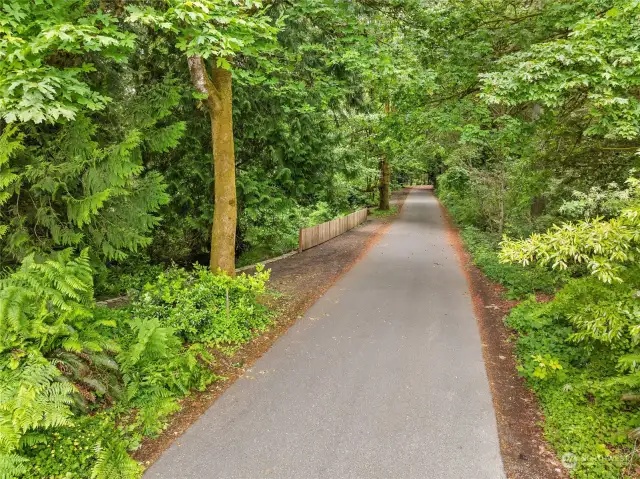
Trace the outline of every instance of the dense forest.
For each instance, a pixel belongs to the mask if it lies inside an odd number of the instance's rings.
[[[509,296],[522,300],[505,321],[516,332],[520,372],[536,393],[545,416],[545,436],[560,457],[571,453],[573,478],[634,477],[635,443],[640,434],[640,269],[636,263],[640,238],[640,84],[640,0],[212,0],[4,0],[0,2],[0,462],[1,478],[139,478],[142,467],[129,456],[144,438],[159,434],[183,396],[218,379],[210,370],[210,347],[235,348],[268,327],[271,314],[260,299],[267,287],[269,272],[235,276],[235,268],[290,251],[297,246],[298,230],[366,206],[389,210],[390,191],[403,185],[431,183],[458,226],[472,257],[488,277],[507,286]],[[126,309],[97,308],[95,299],[124,295],[131,299]]]

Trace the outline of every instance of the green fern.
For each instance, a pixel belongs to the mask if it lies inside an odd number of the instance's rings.
[[[184,134],[186,126],[185,122],[176,122],[166,127],[157,129],[150,135],[145,138],[145,146],[152,152],[166,152],[177,146],[179,141]]]
[[[67,250],[43,262],[37,262],[33,254],[26,257],[20,269],[6,279],[0,279],[0,327],[2,331],[0,338],[0,351],[16,347],[23,347],[34,341],[39,344],[55,342],[56,338],[73,334],[67,325],[81,318],[89,317],[88,307],[92,299],[92,270],[89,264],[88,251],[83,251],[77,258],[71,259],[71,251]]]
[[[16,454],[6,453],[0,452],[0,479],[13,479],[18,476],[27,472],[27,468],[26,465],[27,459]]]
[[[174,329],[167,327],[162,327],[158,319],[143,320],[135,319],[128,323],[136,336],[136,340],[132,347],[122,352],[119,359],[125,371],[131,370],[141,362],[166,358],[171,350],[180,346],[180,342],[174,334]]]
[[[72,414],[69,406],[72,402],[71,396],[74,390],[73,386],[66,382],[59,382],[60,372],[42,358],[36,361],[37,353],[31,352],[29,360],[16,369],[0,369],[0,383],[4,384],[0,398],[0,451],[11,453],[19,447],[22,436],[29,431],[40,429],[47,429],[67,425]]]
[[[176,400],[188,394],[190,389],[195,388],[201,390],[217,378],[206,366],[213,363],[213,357],[205,348],[198,344],[185,348],[173,329],[162,325],[157,318],[135,319],[128,322],[131,333],[128,344],[118,356],[118,360],[121,365],[126,391],[125,396],[127,401],[137,412],[131,424],[145,436],[158,434],[163,428],[169,415],[180,409]]]
[[[0,206],[2,206],[11,198],[15,191],[20,175],[16,173],[15,169],[8,165],[9,160],[17,153],[24,149],[23,143],[23,135],[18,133],[17,127],[10,126],[4,129],[0,137]],[[8,225],[4,223],[1,213],[0,216],[0,240],[4,237],[8,230]]]
[[[95,449],[97,456],[97,460],[91,472],[91,479],[135,479],[141,476],[142,468],[137,462],[130,458],[122,443],[115,441],[106,446],[96,445]]]
[[[83,351],[79,352],[57,350],[47,356],[60,371],[68,382],[74,385],[73,397],[76,408],[83,412],[88,412],[90,406],[101,400],[111,403],[123,395],[123,386],[120,373],[119,366],[112,356],[108,354]]]

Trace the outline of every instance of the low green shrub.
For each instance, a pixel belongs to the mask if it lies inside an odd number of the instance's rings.
[[[235,278],[224,275],[213,275],[205,268],[197,266],[191,274],[182,269],[174,268],[160,274],[154,284],[148,284],[136,298],[132,310],[134,316],[138,318],[159,319],[161,323],[175,328],[176,333],[186,341],[202,341],[219,344],[237,344],[249,340],[256,332],[265,328],[269,322],[268,310],[258,302],[258,297],[265,293],[265,285],[269,277],[269,272],[259,265],[254,276],[243,274]]]
[[[471,254],[474,262],[483,272],[489,278],[504,285],[507,289],[507,295],[511,298],[518,298],[534,292],[540,292],[552,294],[570,273],[560,274],[552,272],[547,269],[538,267],[525,267],[515,264],[506,264],[500,261],[498,253],[499,240],[496,236],[470,226],[461,228],[461,235],[465,245]]]
[[[93,274],[86,251],[76,257],[67,249],[40,263],[29,255],[18,270],[0,282],[0,477],[24,479],[38,477],[55,478],[130,479],[140,477],[142,469],[127,453],[138,447],[142,438],[157,435],[166,425],[169,415],[179,409],[178,401],[194,389],[202,390],[218,377],[210,369],[214,359],[204,344],[237,345],[249,339],[269,323],[268,311],[258,303],[258,297],[264,293],[269,274],[261,269],[253,276],[242,275],[237,278],[212,274],[201,267],[190,273],[176,267],[162,273],[133,298],[131,305],[124,309],[97,308],[93,296]]]
[[[628,383],[620,380],[620,371],[615,358],[607,346],[576,341],[576,327],[570,319],[574,309],[576,297],[562,290],[566,296],[547,303],[539,303],[532,297],[512,310],[506,321],[507,325],[517,330],[519,334],[516,351],[519,361],[519,371],[539,398],[546,420],[544,424],[545,435],[565,464],[569,466],[572,477],[583,479],[601,478],[608,479],[619,478],[630,462],[634,444],[629,432],[640,425],[640,412],[620,399],[629,389]],[[571,280],[566,289],[574,288]]]
[[[640,437],[640,313],[638,302],[640,283],[640,268],[637,264],[637,256],[640,226],[640,181],[634,178],[627,181],[630,188],[625,207],[609,219],[597,217],[574,223],[564,223],[524,240],[505,239],[501,244],[500,259],[514,263],[548,265],[562,272],[576,264],[582,268],[583,276],[570,279],[550,302],[541,305],[530,299],[511,312],[507,323],[521,332],[517,348],[521,371],[538,396],[546,415],[545,433],[560,455],[571,458],[571,475],[578,478],[605,478],[634,477],[637,441]]]
[[[100,268],[95,275],[95,295],[98,299],[111,298],[127,294],[132,291],[140,291],[148,282],[153,282],[160,273],[166,269],[165,265],[161,264],[150,264],[148,258],[141,257],[136,258],[129,258],[121,264],[116,264]]]
[[[86,415],[77,417],[70,424],[57,428],[48,434],[43,434],[38,441],[22,450],[27,466],[24,478],[77,479],[86,479],[95,473],[96,477],[123,478],[138,477],[141,473],[141,467],[127,455],[127,449],[133,448],[137,444],[130,444],[126,428],[113,427],[118,417],[111,412],[100,412],[92,416]]]

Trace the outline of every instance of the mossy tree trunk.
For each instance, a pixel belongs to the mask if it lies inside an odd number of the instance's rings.
[[[232,75],[230,71],[217,67],[214,59],[211,66],[211,75],[207,70],[203,58],[196,56],[188,58],[192,81],[199,93],[208,96],[205,101],[211,120],[214,179],[214,211],[211,243],[210,270],[215,273],[219,269],[231,276],[235,276],[235,240],[237,217],[237,210],[234,143],[232,113]]]

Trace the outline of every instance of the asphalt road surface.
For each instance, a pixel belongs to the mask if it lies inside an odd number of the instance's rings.
[[[222,479],[357,479],[362,478],[399,479],[500,479],[504,477],[493,407],[481,352],[481,342],[466,281],[454,251],[447,241],[445,225],[437,202],[431,191],[415,190],[408,196],[402,213],[364,258],[336,283],[259,361],[228,389],[208,411],[146,472],[145,479],[211,478]]]

